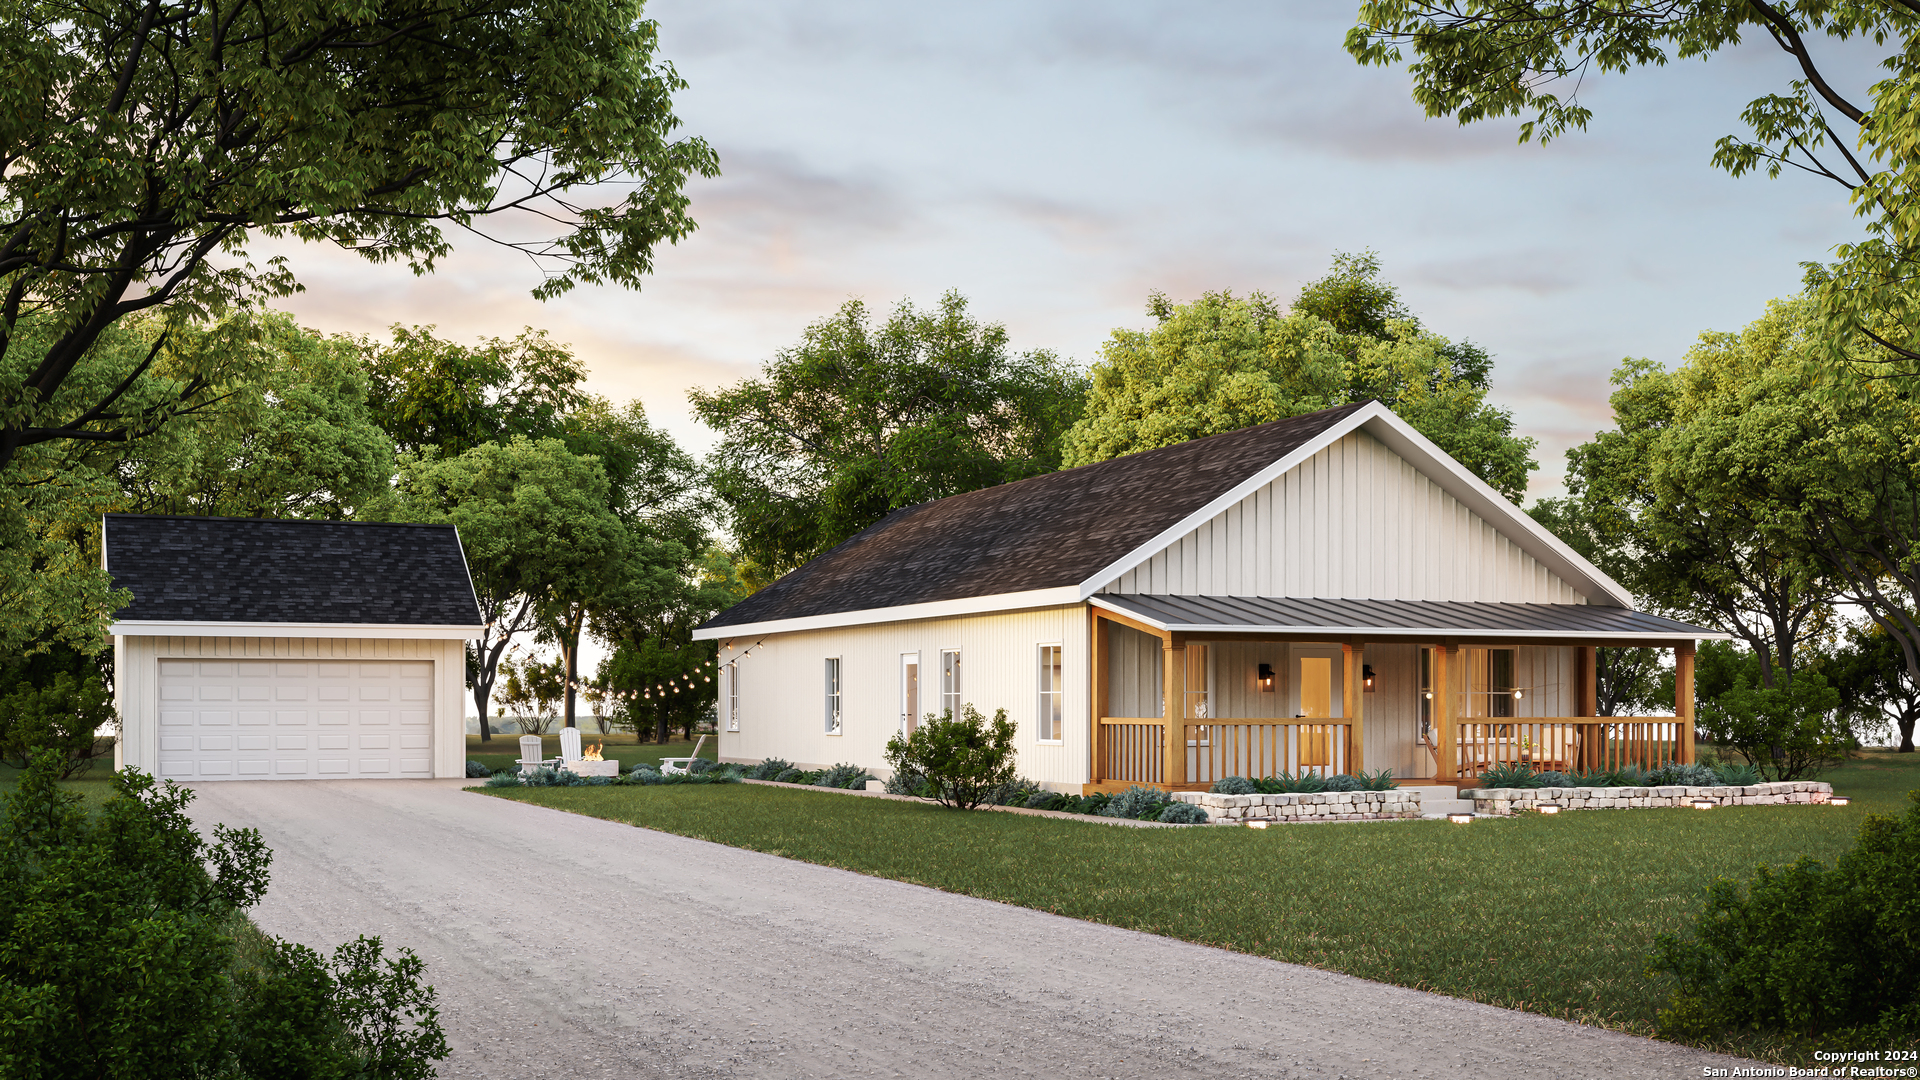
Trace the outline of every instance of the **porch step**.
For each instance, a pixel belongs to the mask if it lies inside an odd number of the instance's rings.
[[[1427,785],[1403,785],[1399,790],[1420,792],[1422,799],[1422,817],[1435,818],[1458,813],[1473,813],[1475,809],[1472,799],[1458,798],[1458,788],[1451,786]]]

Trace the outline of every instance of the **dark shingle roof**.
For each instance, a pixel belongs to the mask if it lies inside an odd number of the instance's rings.
[[[1363,407],[1357,403],[903,508],[702,625],[714,628],[1078,584]]]
[[[322,521],[115,514],[105,517],[106,565],[116,586],[133,592],[133,601],[114,616],[121,621],[474,625],[482,622],[456,530],[450,525],[387,524]]]

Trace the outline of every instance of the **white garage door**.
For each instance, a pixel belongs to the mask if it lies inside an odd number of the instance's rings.
[[[160,665],[160,776],[179,780],[431,777],[432,663],[420,661],[161,660]]]

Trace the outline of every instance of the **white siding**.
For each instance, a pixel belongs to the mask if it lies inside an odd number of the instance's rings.
[[[424,660],[433,663],[433,776],[458,777],[465,775],[465,667],[461,640],[276,638],[236,638],[124,636],[115,638],[115,703],[121,717],[122,734],[115,747],[115,767],[131,766],[156,775],[159,765],[159,671],[161,659],[290,658],[313,660]]]
[[[1017,766],[1022,776],[1076,792],[1088,774],[1088,615],[1082,605],[1002,614],[913,621],[781,634],[721,642],[720,663],[738,660],[741,731],[720,734],[722,760],[752,762],[778,756],[810,769],[847,761],[885,777],[884,746],[899,726],[901,653],[920,653],[921,713],[939,711],[940,651],[957,648],[962,653],[962,698],[988,716],[1001,707],[1017,725]],[[1039,685],[1039,645],[1063,645],[1064,739],[1056,743],[1039,743],[1035,730]],[[843,725],[840,735],[825,734],[821,721],[824,657],[842,657]]]
[[[1362,431],[1347,436],[1128,571],[1100,591],[1111,593],[1549,603],[1585,603],[1585,598],[1399,456]]]

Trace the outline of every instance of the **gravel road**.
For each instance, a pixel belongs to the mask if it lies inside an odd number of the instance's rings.
[[[272,887],[254,917],[268,931],[321,949],[366,932],[425,958],[453,1053],[441,1067],[442,1077],[1271,1077],[1672,1078],[1751,1063],[1529,1015],[463,792],[462,781],[306,781],[197,784],[196,822],[257,826],[275,852]],[[597,925],[587,932],[558,930],[553,915]]]

